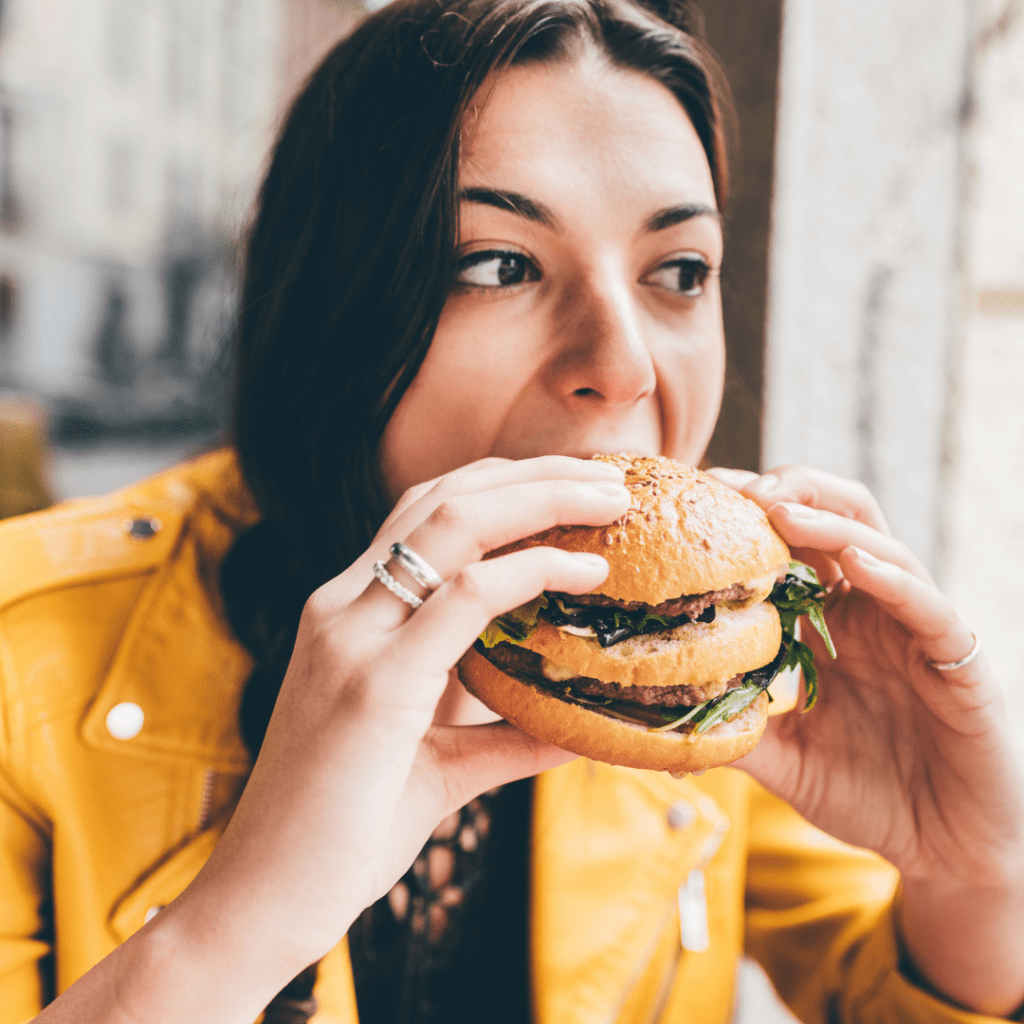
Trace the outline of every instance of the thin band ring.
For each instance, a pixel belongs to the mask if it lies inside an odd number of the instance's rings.
[[[373,564],[373,574],[390,592],[415,609],[420,608],[424,601],[395,579],[387,570],[383,561],[379,561]]]
[[[393,543],[389,550],[396,563],[404,569],[413,579],[427,590],[432,592],[438,589],[444,582],[441,576],[419,555],[401,542]]]
[[[971,632],[975,641],[972,650],[960,661],[941,663],[929,660],[928,662],[931,667],[940,671],[952,671],[960,669],[972,663],[978,656],[981,650],[981,639]]]

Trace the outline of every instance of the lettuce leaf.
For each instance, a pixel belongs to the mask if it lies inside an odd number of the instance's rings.
[[[488,649],[492,648],[501,642],[508,642],[520,646],[536,628],[539,611],[548,605],[548,599],[542,594],[532,601],[493,619],[488,625],[479,638]]]

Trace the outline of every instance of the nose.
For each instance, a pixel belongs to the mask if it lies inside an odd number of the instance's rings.
[[[551,366],[554,387],[565,402],[617,407],[632,405],[654,393],[657,383],[654,365],[641,326],[637,304],[628,282],[613,273],[603,273],[583,280],[562,297],[558,328],[559,351]]]

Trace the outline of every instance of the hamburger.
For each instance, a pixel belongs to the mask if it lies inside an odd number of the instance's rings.
[[[522,731],[585,757],[625,766],[677,772],[697,771],[731,762],[753,749],[767,724],[770,682],[785,668],[802,667],[806,685],[805,711],[814,705],[817,679],[811,650],[796,637],[797,618],[808,615],[835,657],[823,615],[824,592],[813,569],[791,560],[789,550],[759,506],[701,471],[662,457],[598,456],[622,469],[632,498],[628,513],[609,527],[560,526],[492,552],[490,557],[540,545],[601,554],[609,563],[609,575],[599,589],[584,595],[550,592],[494,620],[459,663],[459,676],[469,692]]]

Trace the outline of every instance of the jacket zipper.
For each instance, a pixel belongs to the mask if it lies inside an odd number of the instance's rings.
[[[202,833],[209,824],[211,815],[213,790],[216,774],[213,768],[208,768],[205,772],[201,792],[197,831]]]
[[[721,817],[712,836],[707,840],[703,855],[684,881],[666,909],[635,967],[631,972],[623,992],[612,1011],[601,1024],[615,1024],[634,988],[652,962],[666,925],[674,913],[682,909],[682,890],[688,887],[695,875],[699,876],[700,899],[703,900],[703,872],[723,843],[730,824],[727,818],[720,812]],[[659,987],[659,994],[652,1011],[648,1016],[648,1024],[660,1024],[664,1014],[679,967],[679,955],[673,957],[671,965]],[[680,940],[678,953],[685,948],[686,937],[683,932],[687,925],[680,912]],[[704,925],[706,929],[706,903],[703,903]]]

